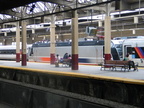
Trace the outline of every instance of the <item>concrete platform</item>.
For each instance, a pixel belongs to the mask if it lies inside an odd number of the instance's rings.
[[[0,103],[0,108],[16,108],[13,106],[9,105],[5,103]]]
[[[61,67],[55,67],[55,65],[50,65],[49,63],[45,63],[27,62],[27,66],[21,66],[21,62],[18,63],[14,61],[0,61],[0,83],[1,97],[1,101],[9,104],[13,106],[20,106],[24,108],[28,105],[29,106],[39,106],[39,108],[42,104],[44,108],[46,108],[49,103],[50,98],[53,97],[52,101],[57,101],[59,105],[64,102],[60,100],[65,100],[64,106],[70,105],[75,102],[79,104],[84,101],[83,106],[85,106],[86,100],[88,103],[86,108],[89,108],[89,102],[96,105],[101,103],[101,105],[117,108],[117,106],[122,106],[119,108],[143,108],[144,106],[143,101],[144,97],[143,93],[144,89],[144,76],[143,78],[144,72],[144,68],[139,67],[139,71],[132,71],[126,72],[118,70],[119,71],[101,70],[101,66],[79,65],[79,70],[72,70],[71,68],[65,67],[59,66]],[[2,107],[8,108],[10,107],[4,104],[0,104]],[[74,100],[81,100],[78,102]],[[95,106],[90,108],[95,108]],[[78,106],[77,104],[74,105]],[[17,102],[14,101],[17,100]]]
[[[9,61],[0,61],[0,66],[4,66],[13,67],[22,68],[20,69],[25,68],[32,69],[43,70],[52,71],[61,72],[65,72],[77,74],[91,75],[98,76],[112,77],[117,78],[135,79],[138,80],[144,80],[144,68],[142,67],[138,67],[138,71],[134,71],[132,70],[128,72],[126,70],[126,72],[118,70],[116,71],[111,71],[108,69],[104,71],[103,69],[101,72],[100,68],[102,67],[98,66],[84,65],[79,65],[79,69],[77,70],[72,70],[71,68],[67,67],[62,67],[60,64],[60,67],[55,67],[55,65],[52,65],[48,63],[44,63],[32,62],[27,62],[27,66],[21,66],[21,62]]]

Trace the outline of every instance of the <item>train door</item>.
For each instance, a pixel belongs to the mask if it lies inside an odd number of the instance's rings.
[[[113,60],[120,60],[120,59],[117,49],[114,47],[111,48],[111,53]]]
[[[132,54],[132,46],[130,45],[124,45],[123,53],[123,57],[127,56],[126,55],[126,54],[130,53],[128,54]]]
[[[28,61],[37,61],[37,48],[35,47],[30,47],[26,50],[28,50],[27,55]]]
[[[33,54],[33,47],[27,47],[27,60],[30,61],[31,61]]]

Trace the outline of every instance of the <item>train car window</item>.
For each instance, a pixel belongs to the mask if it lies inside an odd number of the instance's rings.
[[[84,41],[83,46],[89,46],[96,45],[96,41]]]
[[[16,50],[11,50],[6,52],[8,52],[8,54],[16,54]]]
[[[135,36],[136,37],[133,36],[131,37],[127,37],[127,39],[138,38]]]
[[[11,54],[11,51],[6,51],[7,54]]]
[[[16,50],[2,50],[1,49],[0,54],[16,54]]]
[[[98,40],[94,40],[92,41],[79,41],[78,44],[80,46],[89,46],[100,45],[104,45],[104,40],[100,40],[96,41]],[[47,43],[37,42],[33,44],[32,47],[50,47],[50,43],[49,42]],[[72,43],[70,42],[57,42],[56,45],[57,47],[64,46],[71,46]]]
[[[14,50],[13,49],[12,54],[16,54],[16,50]]]
[[[51,25],[49,24],[44,24],[43,27],[49,27]]]
[[[4,50],[3,51],[2,49],[1,54],[4,54]]]
[[[132,47],[127,47],[127,53],[132,54]]]
[[[32,47],[38,47],[38,44],[33,44]]]
[[[104,45],[104,41],[99,41],[93,40],[95,41],[81,41],[79,42],[79,46],[87,46],[100,45]]]
[[[104,40],[99,40],[98,42],[97,40],[97,45],[104,45]]]
[[[42,43],[37,45],[39,46],[37,47],[49,47],[51,45],[48,43]]]
[[[58,42],[57,41],[56,46],[71,46],[71,43],[69,42]]]
[[[78,44],[79,46],[83,46],[84,43],[83,42],[79,42]]]

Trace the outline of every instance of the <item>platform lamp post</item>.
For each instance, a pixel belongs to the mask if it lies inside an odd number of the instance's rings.
[[[20,62],[20,30],[19,21],[17,21],[16,24],[16,62]]]
[[[111,4],[109,3],[107,4],[106,5],[106,14],[104,22],[104,43],[105,41],[104,46],[105,44],[104,55],[105,56],[104,59],[106,60],[110,60],[111,58],[111,22],[110,13],[110,9],[111,5],[110,7]]]

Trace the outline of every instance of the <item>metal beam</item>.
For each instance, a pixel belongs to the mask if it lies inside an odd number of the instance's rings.
[[[46,13],[42,15],[40,15],[32,16],[34,15],[30,16],[24,17],[20,19],[16,19],[14,20],[15,19],[11,20],[7,21],[8,20],[4,21],[0,22],[0,23],[13,22],[24,20],[25,20],[38,17],[46,16],[56,14],[67,12],[72,12],[70,11],[77,10],[87,8],[95,6],[97,6],[109,3],[116,1],[117,0],[109,0],[107,1],[98,3],[84,6],[82,7],[78,7],[70,9],[69,9],[62,11],[57,12],[49,13],[46,14]],[[48,0],[50,1],[52,0]],[[45,0],[45,1],[46,1],[47,0]]]

